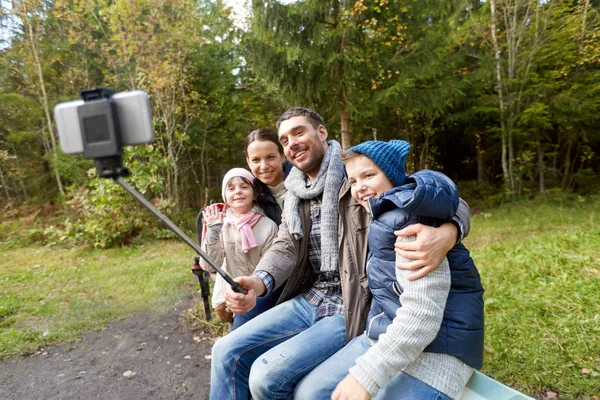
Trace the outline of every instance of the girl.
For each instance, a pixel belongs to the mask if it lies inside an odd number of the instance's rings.
[[[202,246],[208,255],[234,278],[251,274],[254,270],[263,254],[269,249],[278,229],[277,224],[270,219],[264,217],[264,213],[256,204],[256,195],[253,184],[255,180],[253,175],[248,171],[242,168],[234,168],[225,174],[222,185],[222,195],[226,205],[225,212],[219,211],[218,205],[212,205],[205,208],[203,212],[203,216],[207,226],[206,238]],[[221,319],[233,323],[233,330],[249,319],[235,317],[226,309],[224,295],[228,284],[217,274],[211,304]],[[201,266],[206,269],[210,268],[205,261],[201,259]]]
[[[459,399],[474,368],[481,368],[483,355],[483,291],[478,272],[467,250],[461,245],[455,245],[439,267],[420,279],[410,281],[406,278],[412,272],[395,268],[396,256],[393,244],[398,240],[414,240],[414,237],[396,238],[394,231],[416,223],[438,226],[452,217],[458,204],[458,194],[454,183],[442,174],[431,171],[422,171],[406,177],[404,164],[410,145],[405,141],[393,140],[389,142],[369,141],[351,148],[343,155],[353,198],[370,212],[372,219],[368,235],[369,255],[367,269],[368,282],[373,296],[365,334],[355,338],[342,349],[317,367],[300,382],[295,393],[296,399],[394,399],[427,399],[438,400]]]

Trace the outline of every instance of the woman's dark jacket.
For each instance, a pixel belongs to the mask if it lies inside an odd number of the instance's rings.
[[[282,211],[275,198],[265,183],[256,178],[254,184],[255,189],[257,196],[257,202],[264,212],[267,217],[274,221],[277,225],[281,225],[281,217]],[[283,165],[284,175],[286,178],[293,166],[286,160]]]

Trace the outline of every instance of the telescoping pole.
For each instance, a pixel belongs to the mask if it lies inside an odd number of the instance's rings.
[[[150,202],[133,187],[128,182],[124,180],[122,176],[113,176],[113,179],[122,187],[134,197],[145,207],[161,220],[164,224],[188,245],[218,273],[232,288],[236,292],[244,294],[248,293],[239,283],[234,281],[228,274],[218,267],[214,261],[187,235],[172,221],[168,217],[163,214]]]

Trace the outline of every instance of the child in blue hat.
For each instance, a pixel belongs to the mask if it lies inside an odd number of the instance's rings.
[[[369,232],[369,255],[367,270],[369,284],[373,297],[365,333],[349,342],[346,346],[312,371],[299,384],[295,393],[296,399],[370,399],[459,399],[474,369],[481,369],[483,358],[483,291],[478,272],[466,248],[461,244],[455,245],[439,267],[420,279],[410,281],[406,278],[413,272],[394,268],[398,256],[393,249],[396,241],[414,241],[415,237],[396,237],[393,232],[415,223],[438,226],[450,220],[458,207],[458,189],[449,178],[438,172],[424,170],[407,176],[405,170],[405,161],[411,145],[404,140],[368,141],[351,148],[342,154],[353,198],[370,212],[372,219]]]

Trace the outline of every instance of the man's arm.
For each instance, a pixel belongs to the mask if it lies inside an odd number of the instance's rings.
[[[296,266],[298,257],[298,241],[293,239],[284,217],[276,238],[269,250],[263,256],[252,275],[248,276],[239,277],[234,280],[238,282],[248,291],[247,295],[234,292],[229,288],[225,294],[226,303],[232,312],[237,313],[242,313],[250,311],[256,304],[256,298],[269,293],[278,287],[286,281]]]
[[[426,275],[438,266],[454,245],[460,242],[463,238],[467,236],[470,230],[470,214],[469,206],[464,200],[460,199],[458,210],[452,222],[446,223],[437,228],[419,224],[412,225],[401,230],[395,232],[396,236],[409,236],[416,235],[417,239],[413,242],[396,242],[395,247],[396,253],[404,258],[413,261],[405,262],[397,262],[395,267],[406,270],[420,270],[406,278],[411,281]]]

